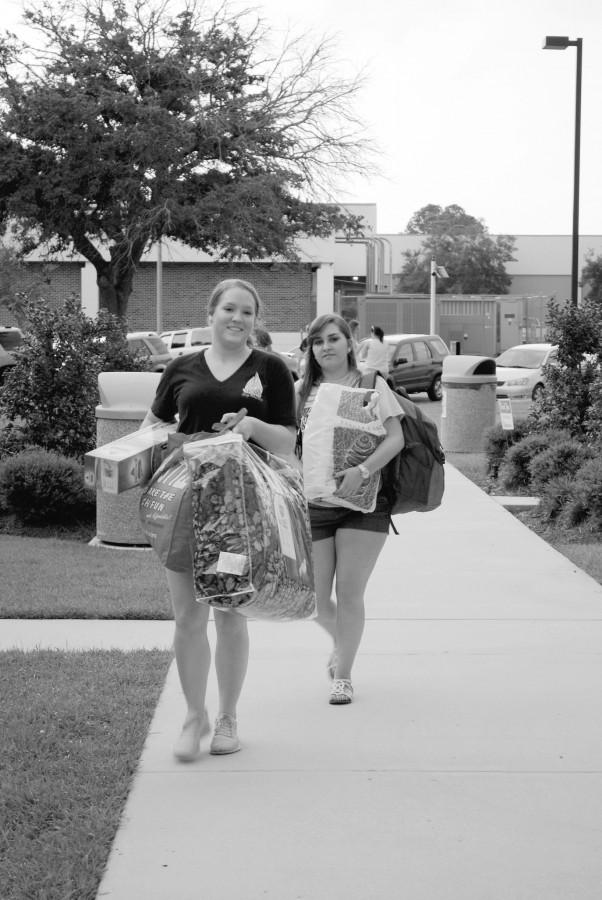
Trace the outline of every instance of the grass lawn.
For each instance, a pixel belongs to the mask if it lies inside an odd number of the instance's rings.
[[[94,651],[85,653],[52,651],[23,652],[14,650],[0,653],[0,674],[5,722],[0,732],[1,769],[0,774],[0,879],[2,900],[94,900],[154,710],[172,657],[168,651]]]
[[[0,539],[0,565],[2,589],[0,599],[0,618],[54,618],[171,619],[172,615],[167,586],[163,569],[153,551],[136,549],[112,549],[88,546],[87,542],[53,537],[36,537],[1,534]]]

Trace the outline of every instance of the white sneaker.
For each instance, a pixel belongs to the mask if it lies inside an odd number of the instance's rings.
[[[333,705],[341,705],[351,703],[353,699],[353,689],[351,681],[348,679],[335,679],[333,682],[330,693],[329,703]]]
[[[216,719],[214,730],[214,735],[210,747],[210,753],[214,755],[223,755],[238,752],[241,748],[237,733],[237,723],[235,718],[227,714],[221,714]]]
[[[181,762],[194,762],[200,755],[200,742],[201,738],[209,734],[210,730],[209,719],[206,708],[203,717],[193,716],[187,719],[185,722],[180,735],[174,747],[174,756]]]

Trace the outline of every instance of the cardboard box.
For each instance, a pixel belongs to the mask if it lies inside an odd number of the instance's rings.
[[[153,451],[167,442],[168,435],[176,431],[177,425],[159,423],[124,436],[87,453],[84,460],[85,469],[84,476],[86,485],[94,489],[98,488],[107,494],[118,494],[146,482],[152,474]]]

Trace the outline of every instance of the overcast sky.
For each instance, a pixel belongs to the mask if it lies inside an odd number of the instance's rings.
[[[602,235],[602,0],[365,0],[259,0],[245,4],[233,2],[235,8],[255,6],[273,30],[312,31],[316,36],[331,35],[335,39],[334,52],[347,72],[363,69],[367,79],[356,109],[366,125],[366,135],[379,145],[382,177],[343,182],[339,196],[345,202],[375,202],[378,207],[378,229],[382,234],[403,231],[412,213],[426,204],[458,204],[471,214],[483,219],[492,233],[531,234],[570,234],[572,228],[576,47],[561,51],[542,50],[545,34],[583,38],[580,233]],[[17,0],[3,0],[3,22],[18,21],[20,4]]]
[[[261,4],[265,17],[279,28],[286,20],[336,35],[339,55],[367,68],[368,80],[360,109],[371,136],[381,145],[383,178],[353,184],[344,199],[378,203],[378,229],[383,233],[403,231],[413,212],[430,202],[443,206],[456,202],[472,215],[483,218],[492,233],[533,234],[571,234],[573,201],[576,47],[561,51],[542,50],[545,34],[583,38],[580,233],[602,234],[602,2],[598,0],[334,0],[264,0]]]

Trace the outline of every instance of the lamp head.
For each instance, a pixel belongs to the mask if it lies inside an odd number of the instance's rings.
[[[551,49],[564,50],[572,43],[567,36],[546,36],[545,40],[543,44],[543,49]]]

